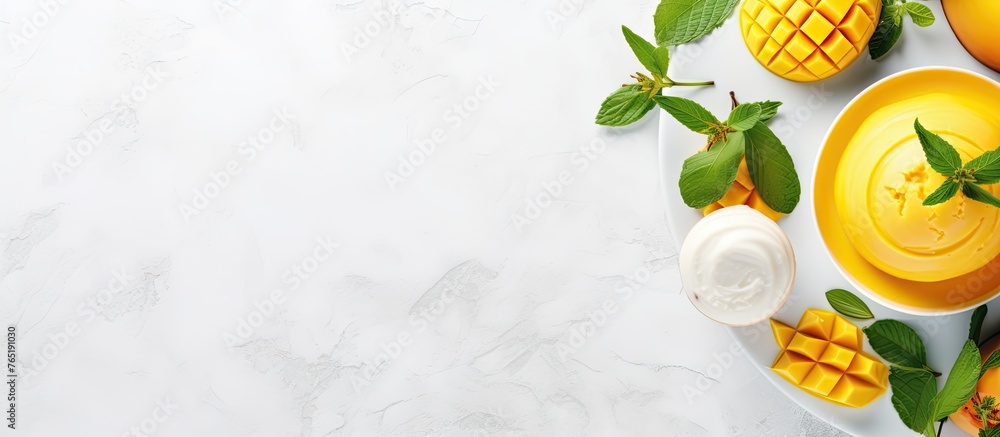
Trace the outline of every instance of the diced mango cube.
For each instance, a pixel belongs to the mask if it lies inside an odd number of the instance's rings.
[[[737,183],[734,183],[728,192],[720,199],[716,202],[725,207],[739,205],[744,205],[749,198],[751,193],[750,189],[748,189],[741,184]]]
[[[803,1],[796,1],[788,10],[784,15],[794,24],[797,26],[801,26],[813,11],[812,6]]]
[[[748,199],[746,205],[762,213],[773,220],[778,221],[784,214],[771,209],[763,200],[757,190],[754,190]]]
[[[842,372],[846,371],[852,362],[857,352],[855,351],[833,343],[829,343],[822,356],[820,357],[819,362],[836,368]]]
[[[797,331],[796,329],[781,322],[770,318],[770,323],[776,342],[780,348],[785,349],[789,344]]]
[[[793,22],[786,18],[779,23],[771,33],[771,37],[777,42],[782,45],[786,44],[796,32],[798,28]]]
[[[826,40],[822,42],[820,46],[825,54],[832,60],[839,63],[846,56],[855,50],[854,46],[846,39],[840,31],[835,29],[831,33]]]
[[[714,202],[703,209],[703,215],[706,216],[711,213],[718,210],[723,208],[723,206],[717,202]]]
[[[835,70],[839,68],[836,63],[829,58],[823,51],[814,51],[808,58],[803,61],[802,67],[806,68],[810,73],[815,72],[821,74],[823,74],[831,70]]]
[[[771,369],[790,382],[797,385],[802,383],[802,382],[816,364],[815,361],[791,351],[784,351],[777,357]]]
[[[819,13],[813,13],[805,21],[800,28],[804,33],[807,36],[817,45],[821,44],[835,28],[834,24],[831,24],[829,20]],[[821,53],[821,51],[817,51],[817,53]]]
[[[863,333],[858,327],[841,317],[835,317],[832,330],[830,337],[831,342],[850,349],[861,350],[863,342]]]
[[[768,68],[776,72],[782,72],[778,74],[784,75],[793,70],[799,65],[799,61],[790,53],[784,49],[773,57],[768,65]]]
[[[827,397],[831,400],[852,407],[861,407],[868,404],[886,391],[884,386],[878,386],[867,382],[849,375],[845,375],[830,392]]]
[[[818,361],[829,344],[825,339],[817,338],[805,334],[800,330],[793,337],[786,349],[803,355],[815,361]]]
[[[834,324],[837,317],[833,312],[814,309],[807,309],[803,315],[797,327],[799,332],[823,340],[830,340],[830,336],[833,331]]]
[[[803,61],[817,49],[818,45],[812,42],[812,40],[803,32],[799,30],[785,46],[785,50],[789,53],[800,63]]]
[[[771,5],[776,8],[779,12],[783,13],[787,12],[796,1],[797,0],[772,0]]]
[[[873,385],[885,387],[887,383],[888,373],[888,368],[880,361],[863,353],[858,353],[846,371],[847,375],[849,375],[865,381]]]
[[[747,34],[745,40],[746,44],[755,51],[761,51],[765,43],[769,38],[768,34],[758,23],[754,23]]]
[[[805,389],[813,392],[818,395],[825,396],[829,394],[837,384],[843,376],[843,372],[833,367],[821,363],[817,363],[802,382],[800,386]]]
[[[867,28],[871,22],[869,18],[862,8],[858,6],[854,6],[845,16],[843,20],[837,27],[845,37],[851,41],[858,41],[862,39]]]
[[[779,11],[771,8],[765,8],[755,17],[754,21],[762,27],[762,29],[772,29],[782,20],[783,16]]]
[[[745,158],[741,159],[736,178],[736,182],[748,189],[754,189],[754,185],[750,176],[747,162],[746,162]]]
[[[842,18],[846,15],[854,4],[854,0],[824,0],[817,3],[815,6],[816,11],[823,15],[828,20],[833,23],[839,23]]]

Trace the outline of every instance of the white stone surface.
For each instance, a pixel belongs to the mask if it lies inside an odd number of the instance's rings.
[[[781,396],[732,346],[727,331],[699,316],[680,293],[674,245],[667,229],[658,177],[655,116],[616,132],[592,124],[599,101],[638,68],[620,35],[621,23],[649,36],[656,1],[573,0],[501,1],[90,1],[5,2],[0,24],[0,215],[0,317],[18,328],[19,379],[16,432],[4,428],[0,435],[44,436],[81,435],[274,436],[404,435],[834,435],[839,433]]]

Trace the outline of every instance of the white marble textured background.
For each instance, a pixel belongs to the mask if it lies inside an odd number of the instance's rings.
[[[658,176],[655,116],[620,132],[601,129],[591,122],[600,101],[638,67],[619,33],[621,23],[650,35],[654,0],[423,1],[349,0],[322,1],[208,0],[197,1],[41,0],[0,3],[0,318],[18,329],[17,431],[3,428],[2,435],[44,436],[635,435],[719,436],[738,435],[834,435],[839,433],[784,398],[733,347],[726,330],[700,317],[680,293],[674,245],[668,231]]]

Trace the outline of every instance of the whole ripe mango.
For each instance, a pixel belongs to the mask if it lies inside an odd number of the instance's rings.
[[[977,60],[993,70],[1000,72],[1000,28],[997,24],[997,17],[1000,17],[1000,1],[994,0],[942,0],[942,6],[950,26],[958,39],[969,53]]]
[[[762,213],[772,220],[777,221],[785,215],[770,208],[763,200],[760,196],[753,183],[750,176],[747,164],[744,157],[740,164],[737,176],[730,189],[722,198],[703,209],[703,214],[705,215],[725,207],[739,205],[746,205]]]
[[[793,81],[809,82],[827,78],[841,71],[855,61],[867,45],[877,25],[882,5],[881,0],[746,0],[741,8],[740,17],[741,30],[747,47],[758,62],[774,74]]]

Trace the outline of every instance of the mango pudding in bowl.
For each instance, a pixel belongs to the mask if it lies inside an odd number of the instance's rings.
[[[836,206],[844,231],[856,250],[869,262],[883,271],[899,278],[922,282],[933,282],[954,278],[981,268],[1000,253],[1000,238],[995,238],[1000,222],[1000,209],[956,195],[946,202],[931,206],[923,206],[923,200],[945,181],[946,177],[930,168],[914,128],[914,120],[918,117],[926,123],[926,128],[941,136],[957,149],[964,163],[1000,145],[1000,122],[990,109],[978,102],[943,93],[934,93],[911,98],[887,105],[873,112],[861,125],[847,146],[837,170],[834,191]],[[989,186],[995,196],[1000,190]]]
[[[956,149],[963,164],[1000,146],[1000,84],[975,73],[953,68],[929,67],[899,72],[869,87],[848,104],[831,128],[818,155],[812,196],[814,217],[829,254],[842,274],[863,293],[890,308],[917,315],[941,315],[969,309],[996,296],[1000,290],[1000,208],[968,198],[960,191],[943,202],[925,206],[925,200],[949,179],[930,165],[915,128],[916,121]],[[1000,184],[978,186],[994,196],[1000,196]]]

